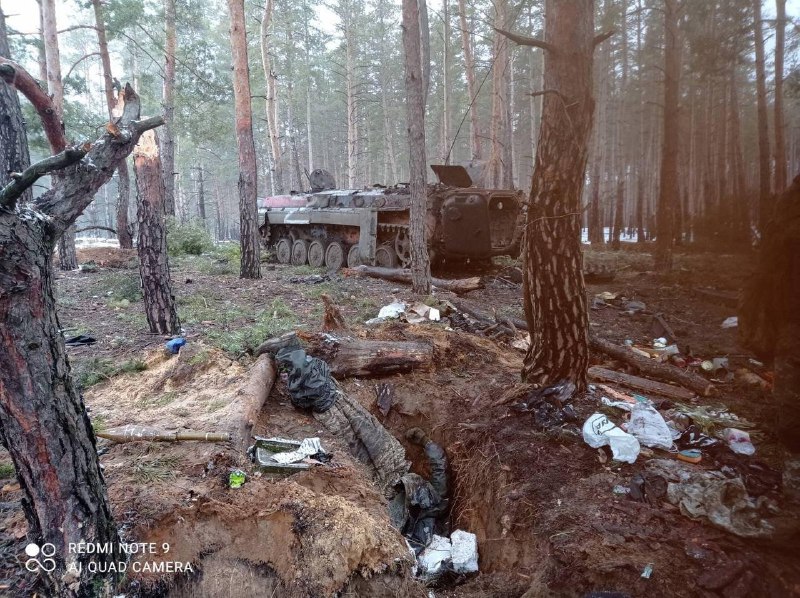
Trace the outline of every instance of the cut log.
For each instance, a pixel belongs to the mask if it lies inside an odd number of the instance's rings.
[[[346,337],[337,337],[327,334],[290,333],[267,341],[256,349],[255,354],[276,353],[282,348],[296,346],[304,349],[308,354],[326,361],[334,378],[381,376],[407,372],[428,367],[433,357],[433,345],[423,342],[362,340]]]
[[[362,265],[347,270],[345,274],[354,274],[358,276],[366,276],[379,279],[406,284],[411,284],[411,274],[410,270],[404,269],[395,269]],[[446,279],[432,278],[431,282],[433,286],[459,294],[483,288],[483,284],[479,276],[462,279]]]
[[[249,378],[244,387],[240,389],[233,402],[235,409],[236,417],[226,426],[230,434],[234,447],[244,451],[249,446],[253,427],[263,406],[273,387],[276,377],[276,369],[272,357],[268,355],[262,355],[256,361],[249,373]]]
[[[590,346],[593,350],[598,351],[635,367],[644,375],[661,380],[678,384],[702,396],[711,396],[715,390],[713,384],[701,376],[688,372],[669,364],[661,363],[636,355],[626,347],[617,345],[594,335],[590,335]]]
[[[597,366],[589,367],[588,373],[590,378],[600,381],[617,383],[632,389],[649,394],[658,394],[669,398],[681,400],[689,400],[695,396],[694,392],[678,386],[674,386],[631,375]]]

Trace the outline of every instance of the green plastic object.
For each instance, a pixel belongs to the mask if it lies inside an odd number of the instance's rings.
[[[229,476],[229,488],[234,489],[240,488],[244,484],[246,479],[246,475],[244,471],[236,469],[238,470],[232,470]]]

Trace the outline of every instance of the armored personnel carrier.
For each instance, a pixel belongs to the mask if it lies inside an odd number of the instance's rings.
[[[407,185],[355,190],[335,189],[335,181],[328,171],[318,169],[309,174],[312,192],[268,197],[260,200],[259,211],[262,222],[259,230],[265,246],[274,251],[278,262],[332,269],[368,264],[391,268],[408,266],[412,257],[409,233],[410,191]],[[428,185],[428,214],[426,223],[431,262],[476,262],[502,255],[518,256],[522,230],[519,219],[522,196],[520,191],[476,188],[465,167],[431,165],[440,182]]]

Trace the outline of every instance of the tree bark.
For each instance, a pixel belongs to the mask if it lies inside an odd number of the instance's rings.
[[[779,193],[785,189],[787,180],[785,134],[783,100],[783,88],[786,12],[786,0],[776,0],[776,27],[775,50],[775,83],[774,114],[775,140],[775,191]]]
[[[356,53],[352,21],[352,15],[348,14],[343,22],[345,43],[345,87],[347,119],[347,184],[349,189],[355,189],[358,182],[358,157],[358,134],[357,117],[358,113],[355,65]]]
[[[613,229],[611,248],[617,252],[621,247],[621,233],[623,225],[624,193],[624,176],[619,176],[617,184]]]
[[[55,306],[50,256],[59,237],[89,205],[98,189],[107,183],[119,161],[129,154],[142,132],[161,124],[161,118],[139,121],[139,98],[129,86],[125,92],[126,107],[115,131],[109,131],[93,145],[78,150],[87,160],[67,166],[49,191],[16,211],[0,210],[0,319],[5,323],[0,330],[0,436],[11,457],[25,498],[23,505],[29,524],[29,539],[39,544],[52,543],[55,547],[56,570],[39,578],[46,596],[88,596],[109,591],[115,575],[89,572],[88,562],[99,564],[120,560],[117,531],[113,521],[96,452],[95,438],[78,388],[73,383]],[[112,543],[113,554],[83,555],[68,551],[68,544],[77,542]],[[19,67],[0,58],[0,68],[13,70],[12,84],[26,75]],[[31,101],[39,102],[34,89],[26,93]]]
[[[573,381],[579,391],[585,389],[588,360],[588,314],[583,274],[580,236],[582,215],[581,202],[594,109],[592,69],[594,45],[594,4],[592,0],[545,0],[545,40],[524,39],[522,43],[544,48],[544,87],[542,123],[528,207],[523,259],[523,291],[525,312],[532,342],[525,356],[522,374],[523,379],[547,385],[566,379]]]
[[[11,180],[10,173],[22,173],[30,165],[30,161],[25,124],[16,91],[8,85],[0,84],[0,189],[4,188]],[[0,57],[11,59],[5,24],[5,16],[0,9]],[[32,195],[30,187],[23,192],[20,198],[23,204],[32,201]]]
[[[409,171],[411,199],[410,218],[411,260],[411,270],[412,288],[415,293],[428,295],[432,286],[427,241],[427,211],[428,207],[427,194],[427,166],[424,123],[425,119],[425,91],[424,71],[422,64],[422,33],[420,29],[420,6],[426,0],[402,0],[402,35],[405,58],[405,84],[407,99],[407,126],[409,149]]]
[[[260,249],[260,240],[258,231],[257,196],[257,170],[252,123],[251,97],[243,0],[228,0],[231,21],[230,32],[234,71],[234,92],[237,142],[238,146],[239,176],[238,186],[239,194],[241,264],[240,278],[257,279],[261,277],[259,253]]]
[[[165,188],[158,142],[154,131],[148,131],[142,135],[133,153],[139,191],[137,205],[138,232],[137,247],[145,310],[150,332],[160,334],[176,334],[181,330],[172,293],[167,248],[165,220]]]
[[[271,150],[274,187],[274,193],[279,196],[285,192],[283,159],[280,142],[278,123],[277,96],[277,76],[272,67],[269,44],[270,30],[274,9],[274,0],[267,0],[262,17],[260,28],[260,47],[262,63],[266,84],[266,93],[265,106],[269,141]]]
[[[163,98],[164,116],[165,124],[160,132],[163,148],[161,161],[163,165],[165,213],[169,216],[174,216],[176,212],[175,207],[175,152],[174,129],[176,65],[176,0],[164,0],[165,22],[166,37],[165,42],[165,60]]]
[[[472,162],[482,159],[482,152],[479,114],[475,104],[477,97],[477,89],[475,71],[475,63],[472,46],[470,29],[468,25],[465,0],[458,0],[459,17],[461,28],[462,49],[464,54],[465,68],[469,104],[467,109],[470,113],[470,149]]]
[[[768,131],[767,100],[765,65],[765,56],[761,9],[761,0],[753,0],[753,20],[755,42],[757,97],[757,113],[759,181],[759,193],[758,216],[759,231],[764,229],[770,217],[770,197],[771,189],[770,152]]]
[[[509,174],[510,161],[508,157],[510,147],[507,147],[507,134],[510,124],[508,120],[508,85],[510,77],[510,64],[507,38],[500,33],[496,31],[492,51],[493,58],[492,75],[492,105],[490,139],[491,147],[483,178],[483,185],[489,188],[509,188],[512,184]],[[494,20],[495,29],[502,30],[506,29],[507,11],[507,0],[499,0],[494,3],[496,12]]]
[[[657,271],[666,272],[672,270],[676,212],[679,208],[678,179],[679,119],[680,70],[681,58],[678,24],[677,0],[664,0],[665,46],[664,55],[663,138],[658,206],[657,239],[655,257],[655,267]]]
[[[104,16],[101,0],[92,0],[95,17],[95,27],[97,34],[103,72],[104,85],[109,118],[111,122],[120,115],[115,113],[118,101],[115,91],[108,48]],[[116,220],[117,237],[121,248],[130,250],[133,246],[128,219],[128,210],[130,198],[130,182],[127,161],[123,160],[119,164],[117,168],[118,181],[117,185],[118,195],[117,201]]]

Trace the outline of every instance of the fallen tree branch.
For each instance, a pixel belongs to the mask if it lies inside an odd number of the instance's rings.
[[[366,276],[379,279],[407,284],[411,284],[411,275],[410,270],[404,269],[394,269],[362,265],[355,268],[347,269],[345,273],[351,273],[361,276]],[[447,279],[431,278],[432,285],[445,290],[460,294],[483,288],[484,285],[479,277],[472,277],[464,279]]]
[[[680,386],[674,386],[631,375],[597,366],[589,367],[588,373],[589,377],[599,381],[612,382],[626,386],[635,390],[650,394],[657,394],[674,399],[683,400],[689,400],[695,396],[695,393]]]
[[[80,228],[73,231],[77,234],[78,233],[85,232],[91,230],[99,230],[106,231],[114,235],[118,235],[116,229],[110,227],[102,226],[89,226]]]
[[[689,389],[702,396],[711,396],[715,391],[713,384],[701,376],[683,370],[673,365],[662,363],[637,355],[624,346],[617,345],[594,335],[590,335],[590,347],[594,350],[606,354],[613,358],[628,364],[636,368],[643,374],[649,377],[675,383]]]

